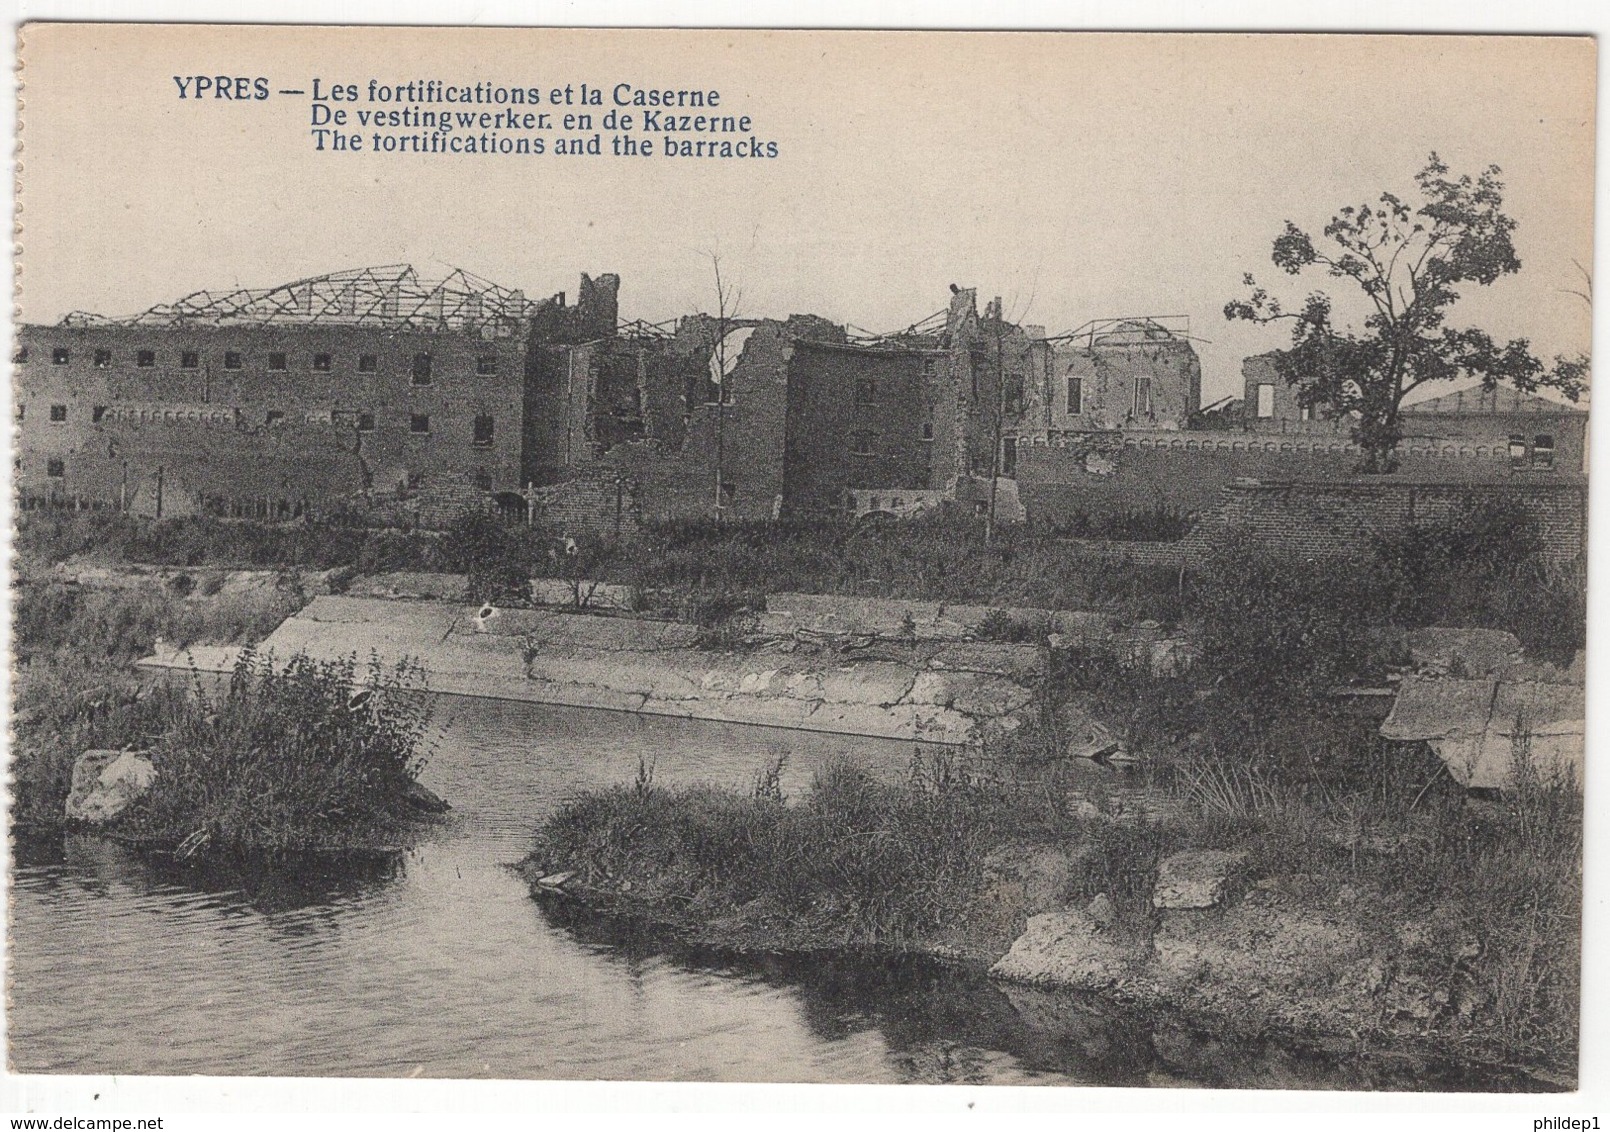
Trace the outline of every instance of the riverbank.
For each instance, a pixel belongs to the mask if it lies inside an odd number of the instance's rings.
[[[282,660],[302,655],[330,662],[362,656],[385,668],[412,664],[435,692],[949,745],[986,745],[1038,724],[1046,708],[1039,695],[1050,659],[1048,640],[1123,654],[1151,667],[1185,664],[1186,643],[1151,627],[1126,628],[1099,614],[783,594],[767,596],[762,609],[735,616],[714,633],[696,624],[621,613],[600,616],[573,608],[509,608],[434,600],[464,592],[462,576],[409,574],[356,579],[351,591],[385,596],[318,595],[260,642],[258,652]],[[240,647],[173,644],[140,661],[148,671],[228,672],[238,660]]]
[[[820,774],[814,787],[788,805],[760,777],[754,794],[656,788],[651,779],[575,799],[543,826],[520,871],[539,900],[610,919],[644,937],[747,954],[925,955],[1014,984],[1092,993],[1137,1009],[1165,1010],[1239,1040],[1279,1036],[1333,1053],[1379,1051],[1530,1071],[1558,1086],[1575,1078],[1578,874],[1572,832],[1580,828],[1580,794],[1542,787],[1511,807],[1468,806],[1444,796],[1428,811],[1392,823],[1371,820],[1350,830],[1308,807],[1230,819],[1184,803],[1166,820],[1149,821],[1062,804],[1055,790],[1007,792],[949,767],[930,764],[908,787],[879,783],[846,764]]]
[[[25,834],[84,828],[144,848],[187,856],[207,852],[369,851],[397,849],[441,805],[415,782],[423,759],[424,718],[405,669],[360,671],[351,660],[322,663],[304,657],[273,666],[250,648],[309,599],[301,573],[229,572],[203,575],[118,569],[88,579],[24,578],[18,582],[12,752],[13,828]],[[237,660],[214,680],[190,671],[165,680],[132,667],[134,659],[169,642],[231,648]]]

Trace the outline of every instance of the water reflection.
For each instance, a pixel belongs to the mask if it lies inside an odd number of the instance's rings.
[[[18,839],[13,861],[22,869],[40,871],[34,891],[44,894],[67,889],[105,900],[124,890],[140,896],[189,894],[202,897],[195,905],[272,916],[304,910],[333,909],[360,901],[402,874],[404,852],[392,851],[362,854],[215,854],[180,862],[168,854],[138,849],[106,838],[80,834]]]
[[[890,960],[829,956],[733,956],[708,949],[668,944],[566,905],[542,904],[544,916],[591,946],[610,949],[623,961],[644,966],[660,955],[692,971],[716,972],[792,990],[799,998],[802,1020],[825,1042],[839,1042],[873,1032],[884,1042],[888,1067],[898,1080],[921,1083],[987,1083],[1005,1080],[1126,1087],[1221,1087],[1249,1089],[1552,1091],[1552,1087],[1524,1074],[1350,1048],[1346,1041],[1324,1050],[1272,1037],[1232,1037],[1198,1028],[1171,1014],[1131,1009],[1101,996],[996,982],[978,973],[916,956]]]
[[[903,777],[912,759],[910,745],[488,701],[443,699],[435,706],[436,752],[423,781],[455,807],[408,852],[366,858],[216,859],[185,865],[93,837],[18,842],[14,850],[9,1057],[20,1072],[798,1081],[1285,1085],[1305,1087],[1519,1088],[1524,1081],[1459,1080],[1456,1072],[1222,1040],[1166,1019],[1142,1018],[1096,1000],[1007,986],[924,962],[870,963],[838,958],[744,960],[672,949],[539,908],[507,864],[522,856],[536,823],[577,790],[631,781],[644,761],[664,785],[705,782],[747,790],[760,768],[785,753],[784,790],[797,797],[824,762],[849,753],[885,777]]]

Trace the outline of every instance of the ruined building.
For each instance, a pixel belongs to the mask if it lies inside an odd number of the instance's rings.
[[[345,271],[260,290],[200,292],[122,320],[75,313],[55,325],[20,327],[14,368],[15,410],[19,431],[15,480],[20,506],[115,506],[154,516],[202,512],[229,517],[287,518],[340,503],[406,500],[434,490],[500,493],[517,507],[525,459],[525,391],[532,362],[547,345],[613,336],[617,325],[617,277],[583,278],[576,304],[567,306],[564,295],[536,300],[459,270],[436,282],[422,280],[410,266]]]
[[[811,315],[766,319],[691,315],[665,324],[618,323],[618,277],[583,278],[574,306],[562,294],[538,301],[460,271],[426,282],[407,266],[347,271],[268,289],[196,294],[121,321],[74,313],[57,325],[21,327],[15,375],[20,506],[113,506],[144,514],[283,518],[358,507],[383,520],[440,525],[467,507],[499,506],[512,515],[540,514],[560,524],[619,532],[654,519],[721,517],[741,520],[919,511],[944,502],[1078,528],[1097,513],[1163,511],[1189,516],[1221,507],[1223,489],[1237,482],[1351,478],[1359,458],[1345,421],[1318,418],[1299,407],[1268,354],[1244,363],[1245,399],[1202,409],[1200,364],[1184,317],[1110,318],[1058,335],[1011,321],[998,298],[980,308],[975,290],[953,286],[945,308],[897,332],[873,335]],[[1541,398],[1504,391],[1447,395],[1406,409],[1401,478],[1472,483],[1579,476],[1584,462],[1586,414]]]
[[[1188,339],[1156,320],[1110,320],[1055,339],[1004,319],[998,299],[979,312],[975,290],[954,287],[947,308],[891,334],[865,335],[814,316],[724,320],[699,314],[659,328],[638,324],[617,338],[545,349],[527,401],[533,482],[551,484],[612,477],[633,483],[636,512],[645,519],[714,514],[719,469],[722,514],[745,519],[904,510],[944,499],[982,507],[992,473],[999,471],[1007,516],[1023,517],[1015,499],[1019,454],[1094,432],[1183,429],[1200,403],[1200,366]]]

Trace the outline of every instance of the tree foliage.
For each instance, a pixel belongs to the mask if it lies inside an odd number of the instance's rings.
[[[1330,295],[1316,289],[1291,311],[1247,274],[1248,296],[1225,304],[1226,319],[1292,324],[1292,347],[1276,356],[1276,371],[1297,390],[1298,403],[1335,417],[1354,417],[1354,438],[1365,452],[1364,471],[1391,471],[1401,431],[1400,412],[1405,395],[1427,383],[1474,377],[1488,390],[1503,382],[1525,392],[1551,386],[1575,401],[1585,389],[1588,359],[1556,357],[1551,366],[1536,357],[1524,337],[1501,343],[1481,329],[1448,326],[1446,319],[1467,285],[1487,286],[1521,268],[1512,237],[1517,223],[1503,211],[1503,187],[1498,166],[1489,166],[1477,176],[1450,176],[1449,168],[1434,152],[1415,178],[1421,199],[1419,205],[1386,191],[1376,203],[1342,207],[1318,240],[1289,221],[1273,242],[1272,261],[1290,276],[1316,269],[1355,288],[1369,303],[1361,331],[1337,321]]]

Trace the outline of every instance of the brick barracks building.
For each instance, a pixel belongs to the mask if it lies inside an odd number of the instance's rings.
[[[20,507],[114,507],[149,516],[206,513],[226,517],[288,519],[336,504],[403,501],[436,490],[470,489],[524,509],[518,493],[526,482],[525,392],[532,358],[542,346],[611,337],[616,332],[617,277],[583,278],[575,306],[559,296],[535,301],[459,270],[437,282],[422,281],[411,267],[354,270],[259,290],[201,292],[122,321],[75,313],[54,326],[22,325],[13,367],[18,441],[14,480]]]

